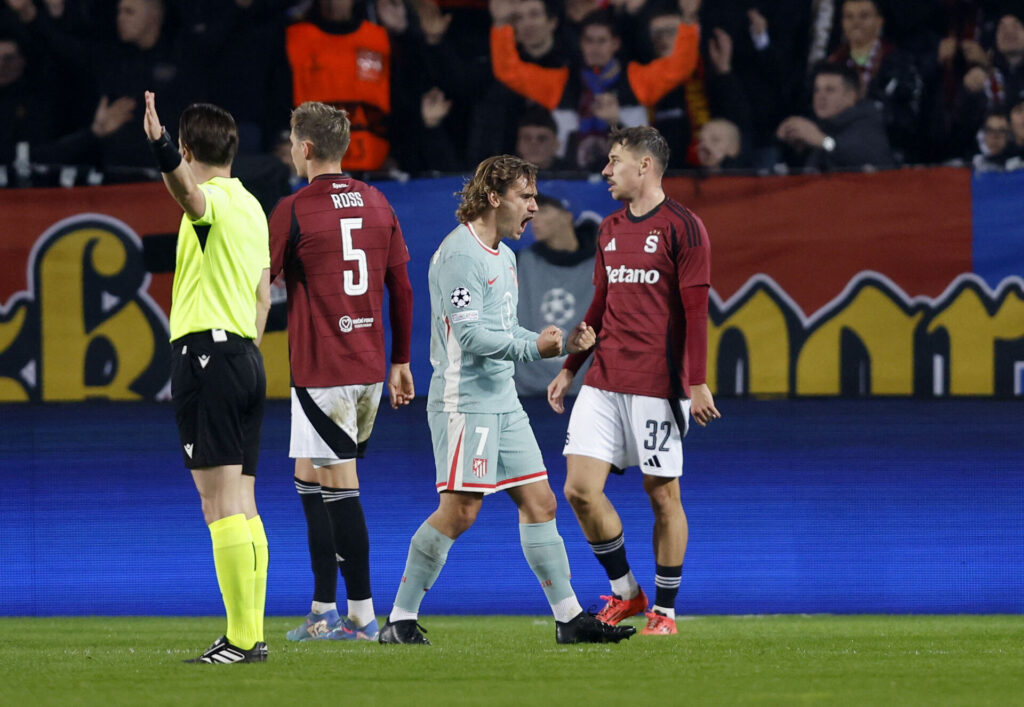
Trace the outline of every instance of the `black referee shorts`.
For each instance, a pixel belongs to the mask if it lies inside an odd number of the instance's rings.
[[[185,466],[190,469],[241,464],[245,475],[255,476],[256,472],[266,392],[266,378],[261,353],[252,340],[219,330],[188,334],[172,342],[171,390]]]

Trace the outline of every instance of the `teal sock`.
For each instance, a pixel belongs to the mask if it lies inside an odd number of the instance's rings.
[[[570,581],[570,571],[568,559],[563,540],[558,533],[555,520],[549,522],[519,525],[522,548],[528,563],[540,582],[550,605],[554,607],[567,598],[575,596]]]
[[[437,579],[446,561],[448,552],[454,541],[424,521],[412,538],[410,544],[407,561],[400,586],[395,599],[395,606],[407,612],[418,613],[423,597]]]

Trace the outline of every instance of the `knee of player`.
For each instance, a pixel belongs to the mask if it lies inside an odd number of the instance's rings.
[[[527,522],[544,522],[554,518],[557,510],[557,500],[553,491],[549,488],[547,494],[541,494],[536,497],[531,499],[520,507],[521,517],[525,517],[531,519]]]
[[[451,517],[452,524],[454,525],[456,531],[460,534],[466,531],[474,524],[478,514],[480,505],[459,505],[454,511]]]
[[[667,480],[656,477],[646,476],[644,486],[649,497],[652,508],[656,515],[670,515],[682,513],[681,495],[677,479]]]
[[[568,480],[563,488],[564,496],[571,506],[576,509],[587,507],[595,503],[601,492],[577,485]]]

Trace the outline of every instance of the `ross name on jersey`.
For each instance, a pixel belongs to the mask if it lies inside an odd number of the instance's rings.
[[[361,192],[349,192],[351,193],[330,194],[334,208],[362,207],[364,205]]]
[[[609,283],[637,283],[653,285],[657,283],[660,279],[660,272],[656,270],[647,270],[640,268],[627,268],[624,264],[616,268],[610,266],[606,266],[606,271]]]

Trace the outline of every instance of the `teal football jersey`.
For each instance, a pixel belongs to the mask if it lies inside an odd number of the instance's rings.
[[[518,283],[514,253],[502,242],[494,250],[483,243],[468,224],[461,224],[446,236],[432,257],[428,275],[431,306],[431,331],[430,354],[433,371],[429,391],[427,409],[432,411],[502,413],[521,409],[513,379],[515,361],[535,361],[540,358],[537,344],[538,334],[521,327],[518,322]]]

